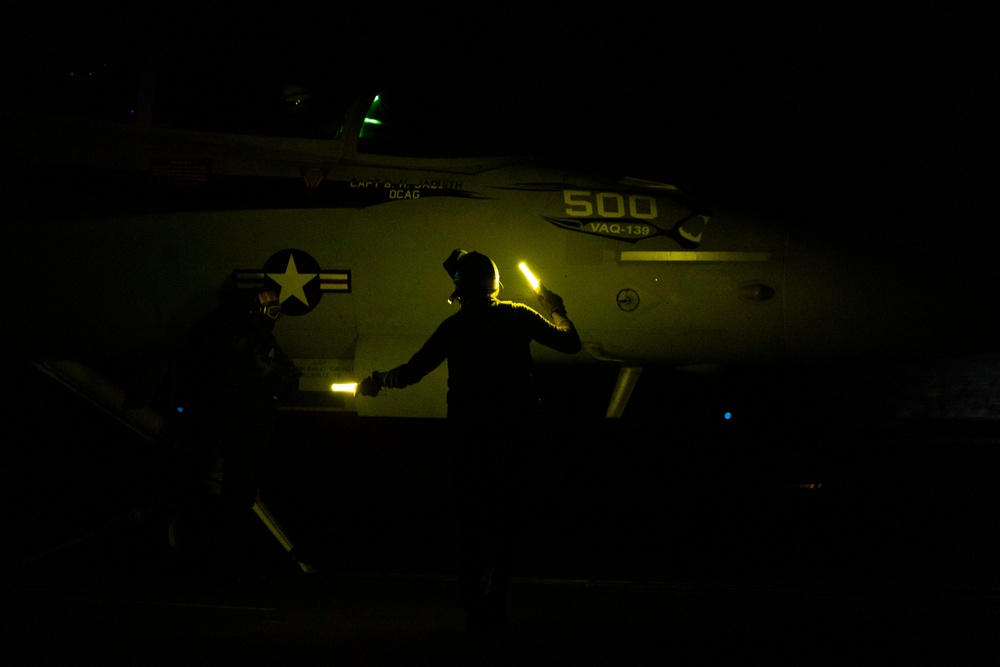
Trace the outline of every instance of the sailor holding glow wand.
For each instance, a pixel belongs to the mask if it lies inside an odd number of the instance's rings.
[[[523,260],[518,266],[533,289],[539,296],[540,304],[549,312],[550,317],[564,319],[565,309],[562,305],[562,299],[543,286]],[[355,393],[358,388],[358,383],[334,383],[331,387],[332,392]]]
[[[510,402],[510,396],[532,394],[530,342],[535,341],[561,352],[574,353],[582,349],[579,336],[567,315],[563,299],[551,291],[534,276],[523,261],[520,266],[538,296],[539,303],[552,321],[547,320],[537,312],[523,304],[497,299],[501,286],[498,268],[490,258],[480,253],[455,250],[443,264],[452,279],[455,289],[448,301],[460,303],[461,309],[442,323],[428,341],[407,363],[385,372],[375,371],[357,386],[357,395],[374,397],[384,388],[404,388],[417,382],[447,359],[449,373],[448,414],[476,411],[473,404]]]
[[[517,265],[528,281],[535,293],[539,295],[539,301],[549,312],[549,317],[558,317],[563,314],[564,308],[557,307],[562,305],[562,299],[547,289],[535,276],[524,262]],[[354,382],[343,382],[330,385],[330,391],[354,394],[358,389],[358,383]],[[542,297],[541,289],[546,291],[546,297]],[[553,304],[554,298],[558,301]]]
[[[383,388],[403,388],[416,383],[446,360],[448,365],[448,444],[452,449],[462,561],[458,575],[469,630],[491,632],[502,629],[506,615],[505,594],[512,546],[530,504],[525,493],[527,462],[544,437],[560,437],[559,425],[541,409],[533,372],[532,341],[570,355],[581,350],[581,339],[567,315],[563,299],[535,280],[522,262],[521,268],[532,283],[541,307],[552,320],[525,304],[497,300],[501,287],[497,265],[483,253],[454,250],[443,265],[455,287],[448,302],[459,302],[460,309],[445,320],[408,362],[384,372],[374,371],[358,385],[356,396],[377,396]]]

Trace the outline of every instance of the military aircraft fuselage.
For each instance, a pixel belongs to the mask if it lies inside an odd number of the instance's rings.
[[[213,308],[218,287],[231,275],[245,289],[271,288],[279,293],[284,315],[276,331],[280,344],[304,369],[303,390],[322,393],[333,381],[353,379],[400,364],[459,306],[446,302],[452,286],[441,265],[453,248],[482,251],[498,263],[503,289],[499,298],[535,304],[535,294],[515,267],[524,260],[548,287],[563,296],[585,348],[571,357],[534,347],[538,362],[707,367],[804,359],[862,359],[979,350],[992,341],[978,296],[960,275],[935,271],[936,257],[857,234],[857,220],[822,228],[749,216],[695,199],[670,185],[633,178],[609,178],[526,158],[415,157],[397,154],[366,133],[375,113],[370,96],[348,111],[337,134],[318,138],[202,131],[157,125],[147,114],[130,123],[33,116],[3,116],[5,181],[3,265],[14,282],[8,287],[13,345],[35,358],[75,360],[103,372],[169,357],[198,318]],[[415,388],[347,406],[365,414],[442,416],[445,371],[442,367]]]

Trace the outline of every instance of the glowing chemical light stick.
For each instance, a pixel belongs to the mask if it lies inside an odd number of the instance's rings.
[[[537,293],[539,288],[540,282],[532,273],[525,263],[521,262],[518,266],[523,273],[535,292]]]
[[[331,391],[338,392],[355,393],[357,388],[357,383],[335,383],[331,385]]]

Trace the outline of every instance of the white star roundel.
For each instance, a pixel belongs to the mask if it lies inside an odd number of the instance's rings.
[[[273,254],[265,263],[262,270],[234,270],[238,287],[246,289],[267,289],[275,291],[278,295],[283,315],[297,316],[309,313],[317,306],[324,292],[351,293],[351,278],[350,271],[343,270],[323,271],[313,257],[304,251],[296,249],[285,249]]]
[[[303,314],[312,310],[322,296],[317,284],[319,275],[319,267],[314,258],[301,251],[290,249],[275,254],[264,264],[265,286],[274,289],[278,294],[282,311],[290,315]]]

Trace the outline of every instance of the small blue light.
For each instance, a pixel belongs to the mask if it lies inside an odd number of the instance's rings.
[[[176,409],[178,413],[183,413],[184,409],[183,406],[178,406]]]
[[[724,413],[724,417],[726,420],[730,420],[732,416],[733,415],[729,412]]]

